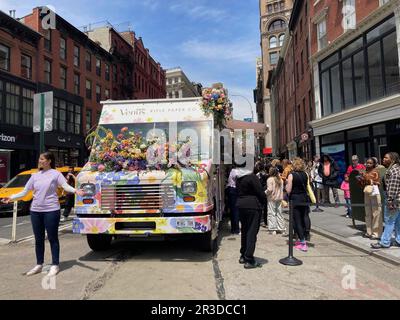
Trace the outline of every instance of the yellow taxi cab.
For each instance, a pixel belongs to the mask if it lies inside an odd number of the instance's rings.
[[[9,197],[22,191],[30,178],[33,174],[38,172],[38,169],[32,169],[30,170],[24,171],[18,174],[0,189],[0,214],[7,214],[13,212],[13,203],[5,204],[1,203],[1,199]],[[27,214],[29,213],[30,204],[33,198],[31,190],[26,196],[18,200],[18,213]],[[65,202],[65,193],[62,188],[59,188],[58,192],[59,200],[62,207]],[[65,176],[68,174],[69,168],[68,166],[64,167],[59,167],[55,169],[60,172]],[[77,175],[81,171],[82,167],[74,167],[74,175]]]

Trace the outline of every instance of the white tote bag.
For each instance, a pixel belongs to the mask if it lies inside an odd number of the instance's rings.
[[[379,187],[377,185],[373,185],[373,190],[371,194],[371,196],[376,196],[380,195]]]

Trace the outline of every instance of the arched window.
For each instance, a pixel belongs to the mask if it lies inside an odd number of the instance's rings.
[[[281,30],[286,28],[286,23],[285,21],[281,19],[278,19],[274,21],[269,25],[268,31],[272,32],[274,31]]]
[[[276,48],[277,46],[277,38],[275,36],[271,36],[273,37],[270,37],[269,42],[269,48]]]
[[[282,33],[279,37],[279,45],[280,47],[283,46],[285,35],[283,34]]]

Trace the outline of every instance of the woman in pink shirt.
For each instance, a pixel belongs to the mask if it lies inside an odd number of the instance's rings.
[[[33,191],[33,199],[30,210],[31,219],[33,230],[35,237],[35,248],[37,263],[35,267],[26,273],[26,275],[33,275],[41,272],[44,263],[45,241],[45,230],[47,231],[48,239],[50,243],[52,256],[52,265],[48,274],[50,276],[56,275],[59,271],[59,253],[60,249],[58,237],[58,230],[60,218],[60,206],[57,192],[57,188],[61,186],[66,192],[75,193],[82,196],[84,192],[81,190],[77,190],[69,186],[65,178],[59,171],[55,170],[55,158],[52,153],[46,152],[41,154],[38,163],[39,172],[32,175],[25,187],[23,191],[8,198],[3,199],[3,202],[8,203],[17,199],[25,196],[29,191]]]

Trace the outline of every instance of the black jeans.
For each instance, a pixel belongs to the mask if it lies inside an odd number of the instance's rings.
[[[30,212],[32,225],[35,238],[35,250],[36,254],[37,264],[44,264],[45,242],[45,231],[47,231],[48,239],[50,243],[52,256],[52,265],[59,265],[59,256],[60,248],[58,236],[58,230],[60,218],[60,210],[50,212],[36,212],[32,211]]]
[[[309,217],[309,213],[310,209],[309,206],[303,204],[307,201],[305,194],[292,194],[290,199],[293,212],[294,232],[298,235],[299,240],[304,241],[310,233],[311,225],[311,221]],[[303,205],[298,205],[297,203],[301,204]]]
[[[241,247],[240,252],[245,261],[251,263],[255,263],[254,254],[256,245],[257,237],[258,232],[259,232],[262,213],[262,210],[249,209],[245,209],[239,208],[239,214],[241,225]]]
[[[239,210],[236,205],[237,197],[237,192],[236,188],[228,187],[228,195],[230,211],[231,225],[231,233],[236,233],[236,234],[240,232],[239,221]]]

